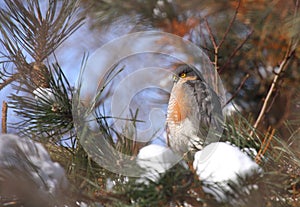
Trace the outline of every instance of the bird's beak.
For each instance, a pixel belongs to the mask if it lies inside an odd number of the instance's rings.
[[[180,78],[176,75],[174,75],[172,76],[173,82],[175,82],[176,83],[179,79]]]

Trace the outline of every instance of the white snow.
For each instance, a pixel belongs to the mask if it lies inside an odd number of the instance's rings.
[[[233,101],[232,101],[226,105],[222,110],[223,114],[227,116],[232,116],[232,115],[241,111],[242,111],[241,107]]]
[[[176,164],[181,160],[180,156],[174,153],[170,148],[163,146],[154,144],[150,144],[150,145],[143,147],[139,152],[137,158],[137,162],[139,166],[145,170],[145,173],[141,175],[141,179],[138,181],[147,183],[147,179],[151,180],[156,183],[159,179],[161,174],[165,173],[166,171]]]
[[[239,178],[247,176],[258,176],[262,171],[258,164],[255,163],[247,154],[243,152],[237,147],[227,143],[221,142],[215,142],[217,143],[212,143],[207,146],[201,151],[196,152],[194,159],[193,166],[200,180],[204,182],[203,189],[205,192],[213,195],[219,202],[223,201],[225,202],[229,200],[226,196],[226,193],[233,193],[228,183],[231,181],[238,184]],[[247,188],[254,188],[258,186],[242,186],[243,190],[247,192]],[[210,187],[206,186],[210,185]]]
[[[39,192],[44,195],[58,196],[62,192],[68,188],[68,182],[64,170],[57,162],[53,162],[50,158],[49,154],[41,144],[33,141],[27,138],[22,138],[15,135],[8,134],[4,134],[0,136],[0,171],[6,172],[1,175],[5,175],[8,177],[20,177],[20,171],[24,176],[20,179],[29,179],[28,183],[34,183],[35,186],[31,186],[31,187],[39,189]]]
[[[35,98],[38,102],[39,101],[43,103],[54,102],[56,101],[55,94],[54,96],[52,89],[50,88],[46,88],[40,87],[36,89],[33,92],[34,96],[35,94]]]

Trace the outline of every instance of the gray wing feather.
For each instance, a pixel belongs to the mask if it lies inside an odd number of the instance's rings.
[[[196,101],[198,104],[198,111],[196,112],[198,117],[200,126],[199,125],[200,134],[205,135],[206,135],[210,126],[214,127],[216,129],[220,127],[221,127],[222,114],[222,110],[220,100],[218,96],[214,91],[214,90],[210,88],[206,82],[202,80],[193,80],[186,82],[192,89],[194,94],[193,94],[196,99]]]

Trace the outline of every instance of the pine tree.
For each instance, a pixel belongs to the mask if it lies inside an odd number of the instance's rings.
[[[229,183],[231,190],[226,197],[239,200],[235,205],[246,206],[298,206],[300,201],[300,185],[299,134],[299,72],[299,1],[244,0],[230,1],[189,1],[173,0],[143,1],[139,0],[121,1],[50,0],[43,2],[37,0],[15,1],[4,0],[0,10],[0,38],[1,48],[0,91],[9,88],[11,95],[1,94],[6,99],[2,106],[2,133],[11,132],[41,143],[45,146],[52,158],[64,167],[71,186],[65,204],[77,206],[76,201],[86,203],[91,206],[231,206],[230,202],[218,203],[213,196],[203,191],[203,187],[214,190],[215,185],[208,185],[200,179],[192,168],[180,163],[162,174],[154,181],[146,177],[143,181],[112,172],[104,166],[116,163],[120,166],[120,170],[126,166],[143,173],[145,169],[140,168],[135,161],[125,162],[122,156],[135,157],[145,143],[140,143],[135,140],[140,111],[131,111],[131,117],[125,119],[128,123],[121,134],[112,124],[110,111],[106,111],[104,101],[111,97],[110,88],[118,77],[127,67],[120,64],[112,66],[111,73],[106,76],[104,87],[98,90],[98,99],[89,105],[80,100],[81,84],[72,85],[65,74],[66,68],[62,68],[56,58],[55,53],[62,43],[83,25],[90,25],[90,32],[101,31],[105,28],[117,26],[118,21],[131,21],[132,32],[147,29],[161,30],[187,39],[204,50],[213,64],[214,69],[221,77],[230,97],[226,104],[235,103],[240,107],[240,111],[226,118],[222,139],[242,149],[247,148],[255,149],[257,153],[247,152],[263,170],[263,176],[239,178],[240,185],[253,184],[258,186],[243,193],[238,183]],[[101,141],[91,138],[95,135],[87,130],[86,125],[78,125],[73,116],[88,118],[95,106],[96,128],[101,137]],[[22,206],[13,195],[7,199],[0,193],[0,205]],[[86,153],[85,141],[95,143],[94,152],[101,151],[96,155]],[[82,53],[82,64],[77,67],[83,74],[88,57]],[[0,191],[5,188],[5,177],[0,173]],[[111,147],[122,155],[107,156],[111,151],[105,148]],[[17,120],[7,115],[7,110],[17,115]],[[167,45],[169,41],[161,39],[162,46]]]

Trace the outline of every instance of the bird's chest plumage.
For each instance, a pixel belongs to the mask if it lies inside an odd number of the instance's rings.
[[[187,91],[182,85],[182,84],[177,83],[179,84],[174,85],[173,89],[172,90],[169,102],[168,111],[168,121],[173,123],[175,124],[179,124],[189,116],[191,111],[191,104],[188,99],[190,99],[191,98],[187,96]]]
[[[182,81],[178,81],[173,87],[170,97],[168,107],[167,118],[168,132],[170,136],[169,143],[175,150],[184,151],[188,150],[189,141],[191,138],[197,136],[197,130],[199,122],[198,117],[200,116],[195,109],[199,105],[194,95],[193,97],[194,90]],[[181,149],[176,149],[178,147]]]

